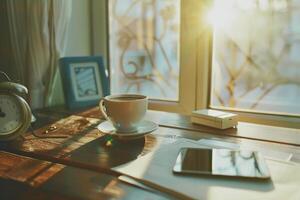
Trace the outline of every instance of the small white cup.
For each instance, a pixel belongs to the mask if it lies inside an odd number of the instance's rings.
[[[135,94],[122,94],[118,95],[113,95],[107,96],[102,99],[99,104],[100,110],[102,114],[105,118],[111,122],[118,132],[125,132],[123,133],[133,132],[137,131],[137,128],[139,124],[144,117],[146,113],[148,105],[148,100],[147,96]]]

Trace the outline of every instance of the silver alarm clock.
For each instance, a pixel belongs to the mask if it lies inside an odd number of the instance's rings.
[[[24,97],[28,92],[27,88],[23,85],[11,82],[9,81],[0,82],[0,141],[5,141],[12,140],[16,138],[26,132],[29,127],[31,123],[32,117],[31,110],[29,106],[25,100]]]

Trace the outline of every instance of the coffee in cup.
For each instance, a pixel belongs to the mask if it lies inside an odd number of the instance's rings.
[[[105,118],[111,122],[118,132],[122,132],[126,133],[131,132],[135,132],[137,129],[139,124],[144,117],[147,110],[148,104],[148,100],[147,96],[136,94],[121,94],[117,95],[113,95],[107,96],[102,99],[99,104],[100,110],[102,114]]]

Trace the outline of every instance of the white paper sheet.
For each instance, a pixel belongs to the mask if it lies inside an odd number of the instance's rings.
[[[197,177],[178,175],[173,174],[172,169],[179,150],[183,147],[202,147],[195,141],[180,139],[178,142],[158,148],[155,152],[151,153],[132,162],[115,168],[116,170],[134,177],[140,179],[146,180],[156,184],[184,194],[195,199],[214,199],[212,200],[225,199],[261,199],[280,200],[285,199],[300,200],[300,166],[294,163],[276,161],[269,159],[267,161],[271,174],[272,180],[268,182],[262,182],[236,179],[205,177]]]

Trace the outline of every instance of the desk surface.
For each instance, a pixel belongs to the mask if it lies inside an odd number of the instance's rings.
[[[13,195],[24,195],[53,199],[95,199],[100,197],[104,199],[116,198],[121,199],[172,199],[172,196],[156,191],[148,190],[125,183],[117,179],[120,174],[109,169],[134,160],[150,152],[161,142],[175,140],[182,137],[196,140],[206,138],[233,142],[253,147],[262,151],[267,151],[269,155],[277,156],[277,152],[293,153],[296,160],[300,158],[300,131],[293,129],[286,129],[241,123],[237,129],[230,129],[222,132],[217,130],[201,126],[192,125],[186,117],[174,114],[150,111],[147,117],[160,125],[159,129],[141,139],[128,141],[113,140],[112,145],[108,145],[107,141],[112,139],[99,131],[94,127],[101,122],[100,115],[97,109],[93,108],[82,112],[73,112],[57,109],[49,109],[36,112],[38,120],[34,125],[35,133],[43,136],[64,135],[68,138],[36,138],[29,131],[24,137],[9,143],[1,143],[0,183],[5,199],[12,199]],[[55,131],[49,132],[50,125],[57,127]],[[14,190],[21,191],[15,194]]]

